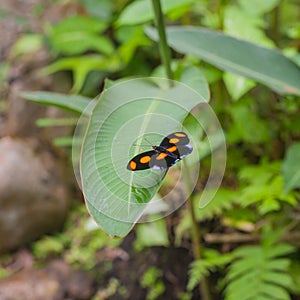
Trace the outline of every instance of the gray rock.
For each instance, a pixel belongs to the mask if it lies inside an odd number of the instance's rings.
[[[23,270],[11,276],[11,277],[0,280],[0,300],[57,300],[65,299],[80,300],[87,300],[91,299],[94,293],[94,280],[86,272],[79,270],[75,270],[61,260],[51,261],[44,269],[35,269]]]
[[[61,160],[50,150],[45,150],[40,143],[33,139],[23,139],[17,138],[5,137],[0,140],[0,246],[0,252],[3,252],[15,249],[36,239],[42,235],[60,229],[65,219],[68,210],[70,198],[67,192],[66,180],[62,170],[63,165]]]

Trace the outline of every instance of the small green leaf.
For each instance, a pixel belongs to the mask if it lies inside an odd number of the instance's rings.
[[[216,193],[213,199],[204,207],[200,209],[201,208],[195,208],[196,215],[197,219],[202,221],[206,219],[210,219],[214,217],[213,216],[221,214],[224,210],[226,210],[230,209],[233,205],[233,204],[236,199],[236,192],[232,190],[223,188],[220,188]],[[200,195],[196,195],[194,198],[194,203],[199,203],[199,201]]]
[[[136,229],[137,238],[136,239],[134,244],[135,248],[139,251],[146,247],[159,246],[163,246],[167,247],[169,245],[169,241],[166,226],[165,220],[163,219],[156,220],[158,221],[147,223],[139,224],[139,225]]]
[[[68,18],[67,18],[50,28],[49,33],[50,45],[56,52],[67,55],[77,55],[89,50],[95,50],[101,53],[107,54],[111,54],[114,49],[112,42],[105,36],[99,34],[107,27],[106,23],[101,22],[101,20],[89,17],[83,16],[73,16]]]
[[[42,127],[63,126],[73,126],[77,124],[78,119],[76,118],[41,118],[36,121],[37,126]]]
[[[93,18],[86,16],[80,15],[76,15],[78,16],[73,16],[66,18],[65,18],[59,23],[55,25],[50,29],[50,33],[51,35],[55,35],[63,33],[75,31],[96,32],[102,32],[107,28],[108,24],[109,23],[103,22],[97,18]]]
[[[20,37],[14,45],[12,49],[12,55],[14,56],[18,56],[26,53],[33,52],[39,49],[42,45],[42,36],[37,34],[25,34]]]
[[[262,15],[266,13],[271,11],[273,9],[279,4],[281,0],[263,0],[265,1],[258,0],[254,0],[250,1],[246,0],[238,0],[238,1],[242,8],[250,14],[255,15]]]
[[[54,106],[67,110],[80,114],[84,112],[85,109],[91,101],[92,99],[85,97],[77,95],[68,95],[49,92],[37,91],[33,92],[22,92],[21,95],[23,98],[29,101],[36,102],[43,105]]]
[[[117,21],[117,26],[130,25],[134,25],[146,22],[153,19],[154,17],[151,1],[147,0],[138,0],[140,1],[135,1],[128,5],[123,11]],[[166,14],[171,11],[178,8],[195,2],[195,0],[161,0],[161,4],[163,13]]]
[[[81,89],[87,76],[91,71],[96,70],[107,72],[114,72],[121,67],[121,63],[117,57],[107,57],[100,55],[85,55],[81,56],[77,56],[64,58],[59,60],[48,66],[44,69],[44,74],[51,74],[59,71],[66,70],[73,70],[74,84],[72,88],[72,92],[79,92]]]
[[[73,142],[73,137],[71,136],[66,136],[68,137],[63,137],[55,138],[53,142],[55,146],[62,147],[67,147],[72,146]]]
[[[284,180],[284,190],[286,193],[291,190],[295,188],[299,188],[300,186],[300,143],[293,143],[295,144],[291,145],[287,152],[283,162],[282,168],[282,172]]]
[[[101,53],[108,55],[112,54],[114,50],[113,44],[107,37],[103,36],[99,36],[98,34],[91,32],[80,31],[74,32],[69,32],[63,33],[54,36],[51,40],[51,44],[55,51],[59,52],[60,54],[69,55],[76,55],[81,54],[89,50],[94,50]]]
[[[256,44],[270,48],[274,48],[275,46],[274,42],[271,39],[267,37],[263,29],[264,25],[264,21],[262,17],[257,15],[250,15],[248,10],[243,10],[235,5],[233,6],[226,6],[224,13],[224,32],[229,35],[234,37],[243,39]]]
[[[231,142],[236,142],[243,141],[251,143],[261,143],[269,141],[270,137],[270,131],[267,126],[268,124],[262,119],[257,116],[250,106],[244,103],[239,102],[235,106],[230,107],[230,113],[233,119],[233,125],[228,132],[228,137]],[[247,120],[247,123],[244,121]]]
[[[238,76],[234,74],[226,72],[223,77],[226,86],[229,93],[233,100],[237,100],[240,98],[251,89],[256,85],[255,82],[244,77]]]
[[[108,21],[111,17],[113,13],[114,7],[115,9],[114,3],[110,0],[82,0],[82,2],[86,9],[89,14],[100,19],[101,20],[106,20]]]
[[[205,94],[203,94],[206,99],[210,99],[210,93],[207,81],[205,77],[201,71],[196,67],[192,66],[190,66],[183,69],[180,80],[182,83],[186,84],[192,88],[197,91],[199,91]]]

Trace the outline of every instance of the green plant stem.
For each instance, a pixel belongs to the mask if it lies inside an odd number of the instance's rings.
[[[276,6],[272,14],[272,19],[273,17],[272,23],[272,27],[271,32],[273,40],[277,46],[279,46],[280,34],[280,2],[277,7]]]
[[[188,204],[188,208],[192,223],[192,241],[194,258],[197,260],[200,260],[202,256],[201,236],[195,214],[195,209],[193,203],[193,199],[191,195],[187,198]],[[207,278],[204,277],[201,282],[199,288],[202,300],[211,300],[211,296],[209,288],[209,284]],[[187,165],[186,165],[183,160],[183,173],[185,181],[186,188],[188,193],[191,191],[192,187],[191,181],[188,170]]]
[[[152,4],[154,12],[155,18],[155,24],[156,24],[159,36],[159,46],[161,58],[166,71],[167,78],[171,79],[172,81],[173,77],[173,74],[171,69],[171,65],[170,50],[167,43],[165,28],[164,20],[162,11],[161,6],[160,0],[152,0]]]

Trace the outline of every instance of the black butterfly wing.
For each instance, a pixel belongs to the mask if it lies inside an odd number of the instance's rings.
[[[144,152],[137,155],[130,160],[127,166],[127,169],[133,171],[143,170],[151,168],[149,164],[153,156],[157,155],[157,152],[153,150],[145,152]]]
[[[181,159],[189,154],[193,151],[193,147],[189,144],[189,138],[186,133],[182,132],[176,132],[171,134],[164,138],[160,145],[160,147],[161,147],[165,148],[167,152],[174,154],[177,158]]]
[[[161,152],[162,153],[157,153],[151,157],[150,164],[149,162],[150,168],[151,168],[155,170],[163,170],[168,168],[175,164],[180,158],[173,156],[168,155],[167,153]]]
[[[181,159],[190,154],[191,152],[192,154],[193,149],[192,145],[188,144],[184,145],[177,145],[178,152],[180,156],[180,160]]]
[[[187,135],[183,132],[176,132],[169,135],[163,139],[159,146],[157,146],[155,150],[148,151],[137,155],[130,160],[127,166],[127,169],[133,171],[143,170],[151,168],[153,169],[162,170],[169,168],[184,157],[191,153],[193,151],[193,147],[189,143],[189,139]]]
[[[161,143],[160,146],[167,148],[171,146],[172,144],[179,145],[185,145],[189,144],[189,138],[186,133],[182,132],[177,132],[173,133],[164,138]]]

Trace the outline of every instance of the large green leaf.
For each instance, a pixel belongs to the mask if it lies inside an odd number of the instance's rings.
[[[300,143],[294,143],[288,150],[285,158],[283,163],[282,170],[284,181],[285,188],[284,186],[285,193],[295,188],[299,188],[300,186]]]
[[[132,144],[139,144],[145,143],[144,136],[154,144],[159,144],[164,136],[178,130],[182,130],[182,122],[192,108],[199,103],[204,103],[208,100],[184,84],[176,83],[171,86],[166,84],[168,80],[160,78],[152,78],[148,79],[135,79],[121,82],[105,90],[102,94],[95,106],[90,119],[82,148],[81,163],[81,182],[88,209],[102,229],[112,236],[125,236],[141,216],[147,205],[155,205],[155,201],[149,202],[160,186],[162,180],[166,173],[158,170],[148,170],[133,172],[126,169],[127,163],[132,156],[143,150],[147,150],[152,147],[140,149]]]
[[[200,28],[190,26],[186,27],[182,26],[175,26],[167,28],[167,36],[169,45],[177,51],[182,53],[194,55],[226,71],[232,72],[246,77],[251,78],[268,86],[279,93],[288,94],[296,94],[300,95],[300,68],[295,64],[276,50],[268,49],[264,48],[252,43],[237,39],[216,31]],[[155,28],[147,28],[146,31],[151,38],[157,40],[158,36]]]

